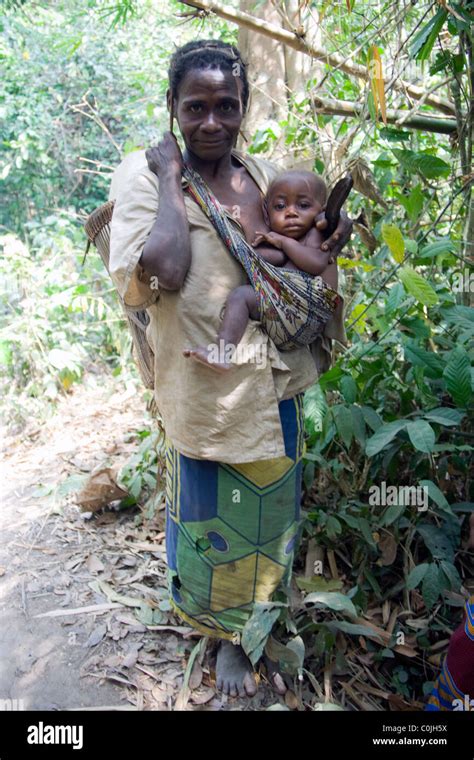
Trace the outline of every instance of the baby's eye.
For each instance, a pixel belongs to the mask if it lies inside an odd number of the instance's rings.
[[[310,204],[307,202],[301,202],[300,205],[301,208],[304,209],[310,208]]]
[[[275,210],[283,210],[285,207],[283,203],[277,203],[279,204],[275,204],[274,207]]]

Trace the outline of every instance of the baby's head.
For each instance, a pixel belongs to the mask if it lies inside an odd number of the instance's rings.
[[[295,170],[281,173],[271,183],[266,196],[265,207],[269,226],[273,231],[294,239],[299,239],[307,233],[314,223],[315,218],[322,210],[326,202],[327,188],[321,177],[308,171],[299,171]]]

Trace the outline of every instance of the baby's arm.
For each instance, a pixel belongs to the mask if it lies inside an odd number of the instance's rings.
[[[282,250],[276,247],[264,246],[257,245],[259,246],[254,248],[260,256],[265,260],[275,266],[283,266],[287,262],[288,258]]]
[[[278,248],[290,259],[297,268],[312,275],[320,275],[327,267],[330,262],[331,255],[329,251],[323,251],[320,247],[324,239],[320,232],[313,226],[306,236],[304,245],[298,241],[275,232],[257,233],[257,239],[259,242],[264,240]]]

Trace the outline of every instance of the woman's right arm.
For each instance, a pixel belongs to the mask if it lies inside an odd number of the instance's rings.
[[[139,263],[149,275],[156,276],[160,287],[167,290],[178,290],[182,285],[191,263],[191,251],[188,219],[186,213],[183,192],[181,183],[182,159],[181,153],[175,138],[170,132],[166,132],[160,143],[145,152],[149,169],[158,176],[159,190],[159,201],[158,214],[142,252]]]

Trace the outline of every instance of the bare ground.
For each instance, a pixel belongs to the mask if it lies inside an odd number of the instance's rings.
[[[4,452],[0,550],[0,598],[2,626],[0,636],[0,700],[19,699],[22,709],[45,710],[101,709],[162,710],[260,710],[282,701],[263,682],[257,696],[252,699],[227,699],[216,694],[209,648],[202,644],[186,689],[183,684],[190,653],[203,639],[170,612],[165,587],[164,505],[150,522],[137,508],[102,510],[95,514],[81,512],[74,500],[75,482],[101,464],[120,468],[137,449],[136,432],[151,426],[141,395],[133,386],[126,390],[111,377],[88,376],[86,382],[60,401],[56,413],[44,424],[29,428],[21,437],[5,439]]]

